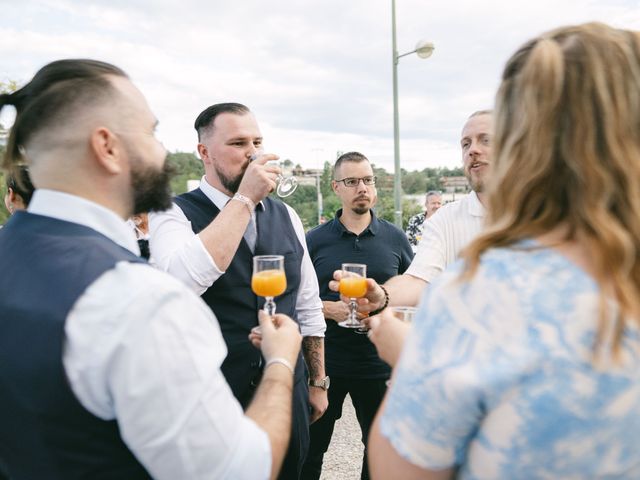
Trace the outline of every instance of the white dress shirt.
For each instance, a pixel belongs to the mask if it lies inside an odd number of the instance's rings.
[[[483,226],[485,210],[474,191],[460,200],[444,205],[425,223],[421,240],[416,254],[410,266],[405,273],[424,280],[430,283],[450,264],[456,260],[461,250],[469,244],[481,231]]]
[[[175,203],[169,211],[149,214],[150,240],[150,248],[157,266],[179,279],[198,295],[204,293],[224,272],[217,266],[198,235],[194,234],[190,222],[180,208]],[[307,250],[303,225],[295,211],[285,204],[297,237],[304,250],[301,268],[301,279],[296,301],[296,311],[302,335],[309,336],[323,337],[326,328],[315,271]],[[225,207],[230,197],[210,185],[203,176],[199,187],[220,211]],[[250,245],[255,243],[255,211],[244,235]]]
[[[268,478],[272,466],[268,435],[243,414],[242,408],[234,398],[220,370],[227,351],[215,316],[204,302],[172,277],[147,265],[119,262],[115,268],[104,273],[80,296],[66,319],[63,364],[73,393],[87,410],[103,420],[117,419],[123,441],[155,479],[239,479]],[[106,208],[78,197],[48,190],[36,190],[29,207],[29,212],[76,223],[92,228],[132,252],[139,253],[134,234],[122,219]]]

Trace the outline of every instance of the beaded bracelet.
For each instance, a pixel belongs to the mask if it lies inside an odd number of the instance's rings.
[[[385,297],[384,304],[379,308],[373,311],[369,312],[369,317],[376,315],[380,313],[388,306],[389,302],[389,296],[388,292],[384,286],[383,285],[379,285],[382,290],[383,290]]]

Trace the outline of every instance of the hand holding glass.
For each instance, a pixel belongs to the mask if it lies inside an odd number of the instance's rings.
[[[285,177],[281,174],[278,174],[277,181],[276,192],[278,196],[282,198],[287,197],[294,193],[296,189],[298,184],[297,179],[293,176]],[[260,151],[257,153],[252,155],[249,160],[253,161],[256,160],[264,152]],[[269,164],[273,164],[278,165],[278,161],[266,162]]]
[[[367,291],[366,274],[366,265],[362,264],[344,263],[342,266],[342,274],[339,285],[339,290],[342,295],[350,299],[349,306],[350,310],[349,317],[344,321],[337,324],[342,327],[358,329],[362,327],[361,323],[357,318],[357,306],[356,299],[364,297]]]

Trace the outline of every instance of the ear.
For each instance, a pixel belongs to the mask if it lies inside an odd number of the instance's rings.
[[[90,142],[90,148],[100,167],[109,173],[115,175],[123,171],[124,158],[126,157],[124,148],[119,138],[106,127],[98,127],[91,133]]]
[[[335,180],[332,180],[331,183],[331,185],[333,192],[337,194],[337,190],[338,184]]]
[[[208,148],[205,144],[201,143],[197,143],[197,150],[200,157],[204,164],[210,164],[211,160],[209,156],[209,152]]]

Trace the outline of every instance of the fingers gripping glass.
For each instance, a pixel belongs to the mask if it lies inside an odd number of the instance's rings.
[[[296,178],[293,176],[284,177],[282,174],[278,174],[277,180],[276,193],[281,198],[287,197],[294,193],[297,188],[298,183]],[[259,152],[250,156],[250,160],[253,161],[257,159],[263,152]],[[274,161],[266,163],[277,165],[279,166],[279,162]]]
[[[334,181],[338,182],[342,182],[346,187],[357,187],[361,180],[365,186],[370,186],[375,185],[377,180],[377,176],[368,176],[366,177],[357,178],[355,177],[350,177]]]
[[[363,326],[357,318],[357,306],[356,299],[364,297],[367,291],[366,274],[366,265],[362,264],[346,263],[342,265],[342,274],[339,286],[339,290],[341,294],[350,299],[349,305],[350,311],[347,320],[338,323],[338,325],[345,328],[359,329]]]

